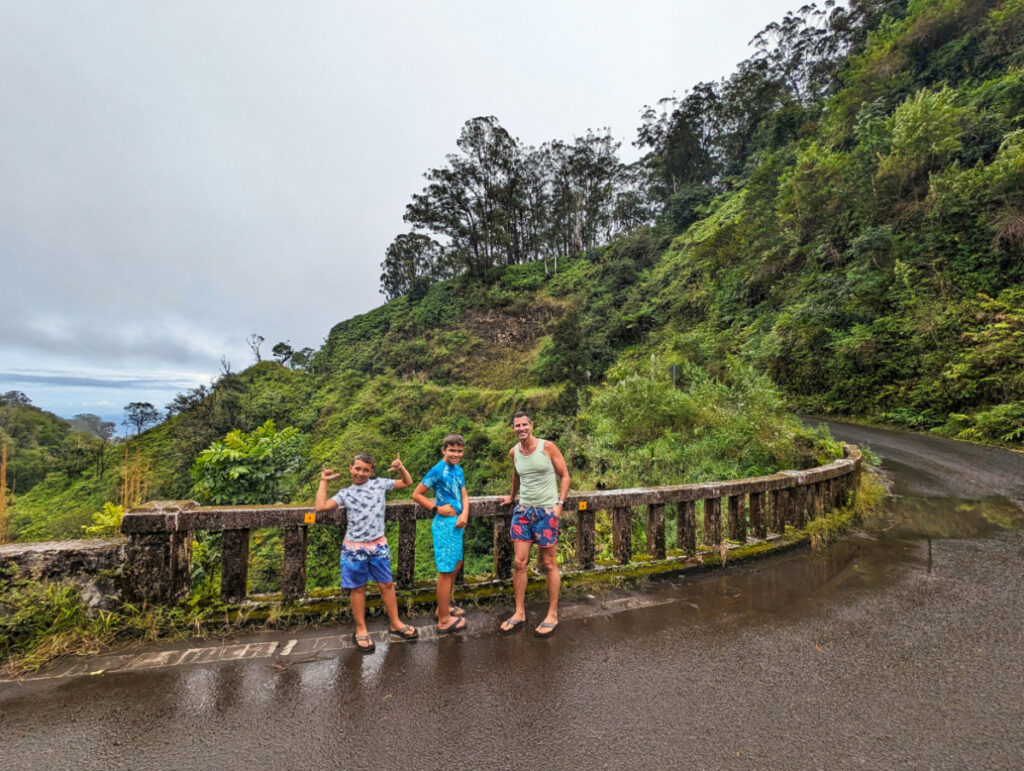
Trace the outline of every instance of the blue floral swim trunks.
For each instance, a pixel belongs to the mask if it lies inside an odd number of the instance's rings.
[[[350,589],[364,587],[371,578],[379,584],[392,582],[390,551],[386,538],[382,537],[372,541],[355,543],[347,540],[343,542],[340,560],[342,588]]]
[[[548,547],[556,544],[559,532],[559,519],[554,513],[554,507],[547,508],[539,507],[527,507],[517,503],[513,510],[511,525],[511,540],[516,541],[536,542],[539,547]]]

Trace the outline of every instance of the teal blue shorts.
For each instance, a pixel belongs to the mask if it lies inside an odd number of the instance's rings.
[[[434,516],[431,526],[433,538],[434,553],[436,566],[439,573],[449,573],[455,571],[458,563],[463,560],[463,540],[464,528],[455,528],[458,516],[444,516],[439,514]]]

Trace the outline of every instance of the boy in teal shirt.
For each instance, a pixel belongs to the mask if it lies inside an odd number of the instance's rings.
[[[443,459],[433,467],[415,489],[412,498],[417,504],[434,512],[432,530],[435,560],[438,571],[437,585],[438,621],[438,634],[447,634],[465,629],[467,625],[462,610],[452,605],[450,601],[456,575],[463,562],[463,533],[468,522],[469,504],[463,471],[459,465],[464,454],[465,440],[460,434],[449,434],[443,439],[442,448]],[[434,489],[435,499],[432,503],[426,496],[428,489]]]

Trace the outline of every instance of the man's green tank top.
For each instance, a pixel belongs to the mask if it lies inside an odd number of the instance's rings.
[[[529,507],[552,507],[558,502],[558,491],[557,478],[552,461],[544,451],[545,440],[539,439],[536,449],[528,455],[521,454],[518,442],[515,446],[514,455],[514,465],[520,480],[520,504]]]

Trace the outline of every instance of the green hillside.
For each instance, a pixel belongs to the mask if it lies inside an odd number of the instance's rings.
[[[720,83],[696,85],[686,96],[646,115],[637,140],[647,153],[641,163],[612,175],[630,181],[633,209],[607,226],[612,239],[555,261],[511,247],[515,208],[484,234],[435,231],[450,238],[448,253],[434,244],[429,265],[390,249],[383,279],[393,300],[368,313],[340,322],[302,369],[266,361],[178,398],[171,418],[123,446],[106,447],[108,470],[144,462],[150,499],[192,496],[189,469],[199,452],[234,428],[250,432],[269,420],[299,429],[301,461],[282,480],[282,498],[310,501],[320,463],[343,467],[356,451],[388,459],[397,451],[416,476],[436,461],[439,439],[452,429],[467,435],[466,474],[471,495],[508,491],[508,417],[521,406],[535,412],[539,434],[556,440],[567,455],[577,489],[745,476],[822,462],[837,452],[836,444],[801,427],[792,411],[847,415],[1020,447],[1024,433],[1024,1],[919,0],[915,2],[857,2],[816,15],[805,9],[761,33],[756,54]],[[71,537],[106,500],[117,500],[120,472],[102,475],[90,469],[56,470],[15,497],[12,522],[18,538]],[[415,223],[431,226],[425,195],[415,197]],[[509,248],[478,249],[480,237]],[[495,120],[487,119],[488,136],[500,134]],[[562,228],[551,243],[567,241]]]

